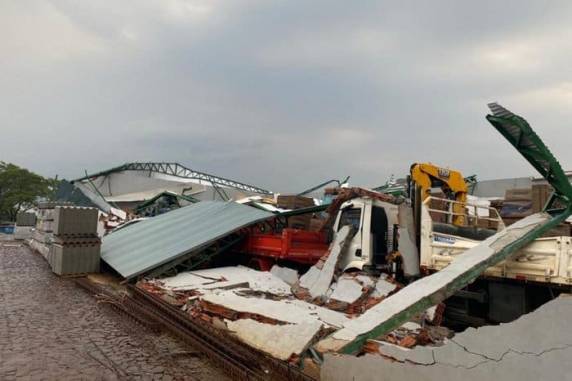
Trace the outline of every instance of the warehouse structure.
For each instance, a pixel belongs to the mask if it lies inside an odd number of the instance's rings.
[[[272,195],[271,191],[252,185],[190,169],[178,163],[156,162],[133,162],[92,174],[88,174],[71,182],[86,194],[96,198],[101,195],[108,202],[131,212],[144,202],[148,201],[165,192],[191,197],[198,200],[235,200],[255,195],[267,196]]]

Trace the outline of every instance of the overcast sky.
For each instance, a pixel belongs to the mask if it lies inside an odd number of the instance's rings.
[[[1,0],[0,9],[0,160],[12,162],[47,176],[73,178],[131,161],[176,161],[191,168],[247,182],[277,191],[298,191],[330,178],[352,177],[351,184],[371,186],[383,184],[391,174],[405,176],[412,162],[429,161],[486,179],[533,175],[532,167],[486,122],[487,102],[496,101],[527,119],[567,169],[572,169],[572,1],[248,1],[219,0],[49,1]]]

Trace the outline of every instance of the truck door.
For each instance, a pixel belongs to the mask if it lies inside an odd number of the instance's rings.
[[[354,234],[360,231],[362,209],[358,207],[354,207],[353,205],[343,209],[341,214],[340,219],[337,230],[338,231],[344,226],[348,225],[353,227]]]
[[[354,268],[362,269],[363,265],[370,261],[368,250],[363,253],[362,248],[369,248],[369,246],[362,247],[364,211],[365,206],[362,204],[350,204],[341,210],[338,219],[336,230],[339,231],[342,227],[347,225],[352,226],[354,234],[348,246],[347,253],[340,259],[340,267],[345,270],[347,266]]]

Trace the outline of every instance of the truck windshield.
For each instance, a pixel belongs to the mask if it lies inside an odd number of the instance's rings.
[[[344,226],[348,225],[353,227],[354,232],[357,232],[359,230],[361,217],[361,208],[347,208],[343,210],[342,209],[342,213],[340,217],[340,223],[339,221],[338,231]]]

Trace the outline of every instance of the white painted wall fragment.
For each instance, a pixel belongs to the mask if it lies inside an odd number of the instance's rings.
[[[325,296],[331,284],[341,256],[346,248],[346,243],[348,240],[351,229],[349,226],[343,226],[337,233],[329,249],[329,254],[321,269],[316,266],[311,267],[309,271],[300,278],[299,286],[308,290],[312,298],[316,298]]]
[[[320,322],[316,321],[297,324],[275,325],[261,323],[257,321],[249,319],[242,319],[234,321],[227,320],[226,323],[229,330],[243,342],[274,357],[284,361],[289,359],[293,354],[297,355],[301,353],[307,348],[314,338],[319,332],[322,326]]]

